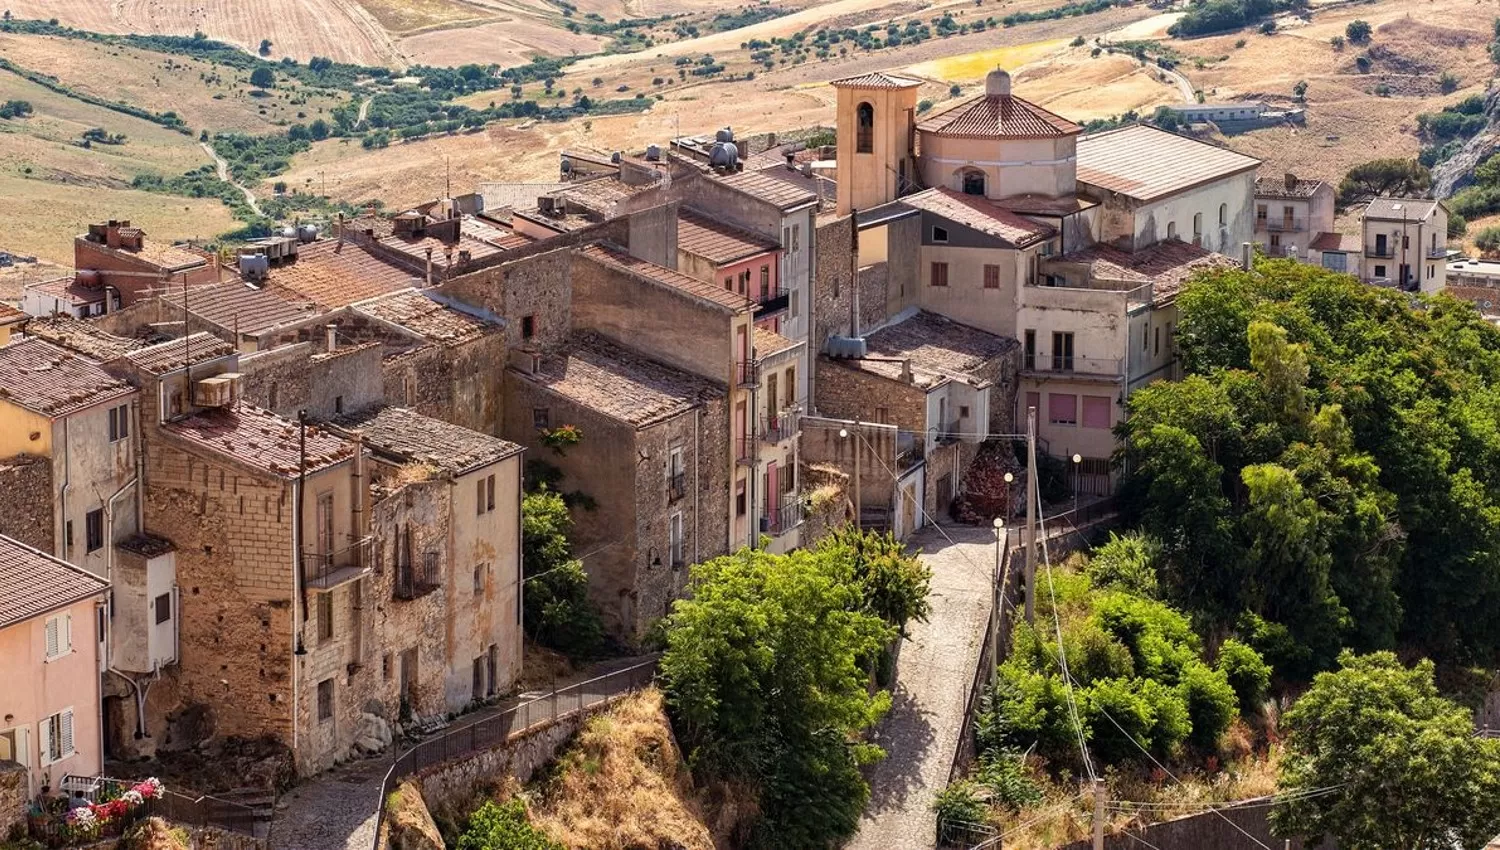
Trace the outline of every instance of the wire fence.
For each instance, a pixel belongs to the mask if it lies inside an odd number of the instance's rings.
[[[503,744],[526,733],[581,714],[591,709],[609,704],[652,683],[656,677],[657,659],[653,659],[582,682],[558,688],[548,694],[524,702],[505,710],[447,730],[415,745],[396,758],[383,781],[377,810],[375,850],[379,850],[386,816],[386,800],[404,778],[417,773]]]

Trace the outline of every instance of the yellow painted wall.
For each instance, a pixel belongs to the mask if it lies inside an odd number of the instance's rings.
[[[51,455],[52,437],[52,423],[48,418],[9,402],[0,401],[0,457],[7,457],[19,454],[26,454],[46,457]]]
[[[863,89],[840,86],[837,90],[837,208],[839,215],[848,214],[851,209],[867,209],[895,199],[899,193],[897,188],[902,163],[910,153],[910,127],[914,122],[917,88],[897,89]],[[856,153],[857,110],[860,103],[869,102],[874,109],[872,150],[868,153]],[[908,180],[916,176],[908,173]]]

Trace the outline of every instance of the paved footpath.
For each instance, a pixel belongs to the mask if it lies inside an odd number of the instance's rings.
[[[937,792],[946,786],[962,729],[969,691],[976,672],[990,608],[991,578],[995,552],[993,530],[966,526],[946,526],[941,529],[925,528],[911,541],[933,573],[930,598],[932,609],[928,623],[915,623],[899,651],[895,669],[892,709],[877,728],[872,740],[886,749],[887,757],[873,767],[870,776],[872,795],[856,836],[846,846],[851,850],[916,850],[935,846],[936,818],[931,806]]]
[[[378,807],[384,777],[394,761],[390,752],[330,769],[288,791],[278,802],[268,841],[269,850],[374,850]],[[566,712],[577,706],[580,694],[576,691],[555,698],[543,692],[530,692],[457,719],[452,726],[461,727],[508,710],[519,703],[534,700],[527,715],[537,717]],[[596,677],[639,664],[646,657],[602,661],[574,680]],[[613,687],[608,682],[583,689],[582,699],[588,704],[624,692],[624,687]]]

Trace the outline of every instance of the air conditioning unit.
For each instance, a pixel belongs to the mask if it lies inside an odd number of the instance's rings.
[[[194,382],[192,398],[194,406],[212,408],[223,408],[232,406],[239,400],[241,388],[241,373],[224,373],[219,375]]]

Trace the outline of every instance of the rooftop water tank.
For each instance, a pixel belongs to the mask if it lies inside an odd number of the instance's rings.
[[[239,257],[239,271],[241,276],[248,280],[262,280],[267,276],[269,268],[269,258],[263,254],[246,254]]]
[[[319,235],[320,231],[318,226],[310,224],[302,224],[297,229],[297,236],[301,242],[311,242],[316,241]]]

